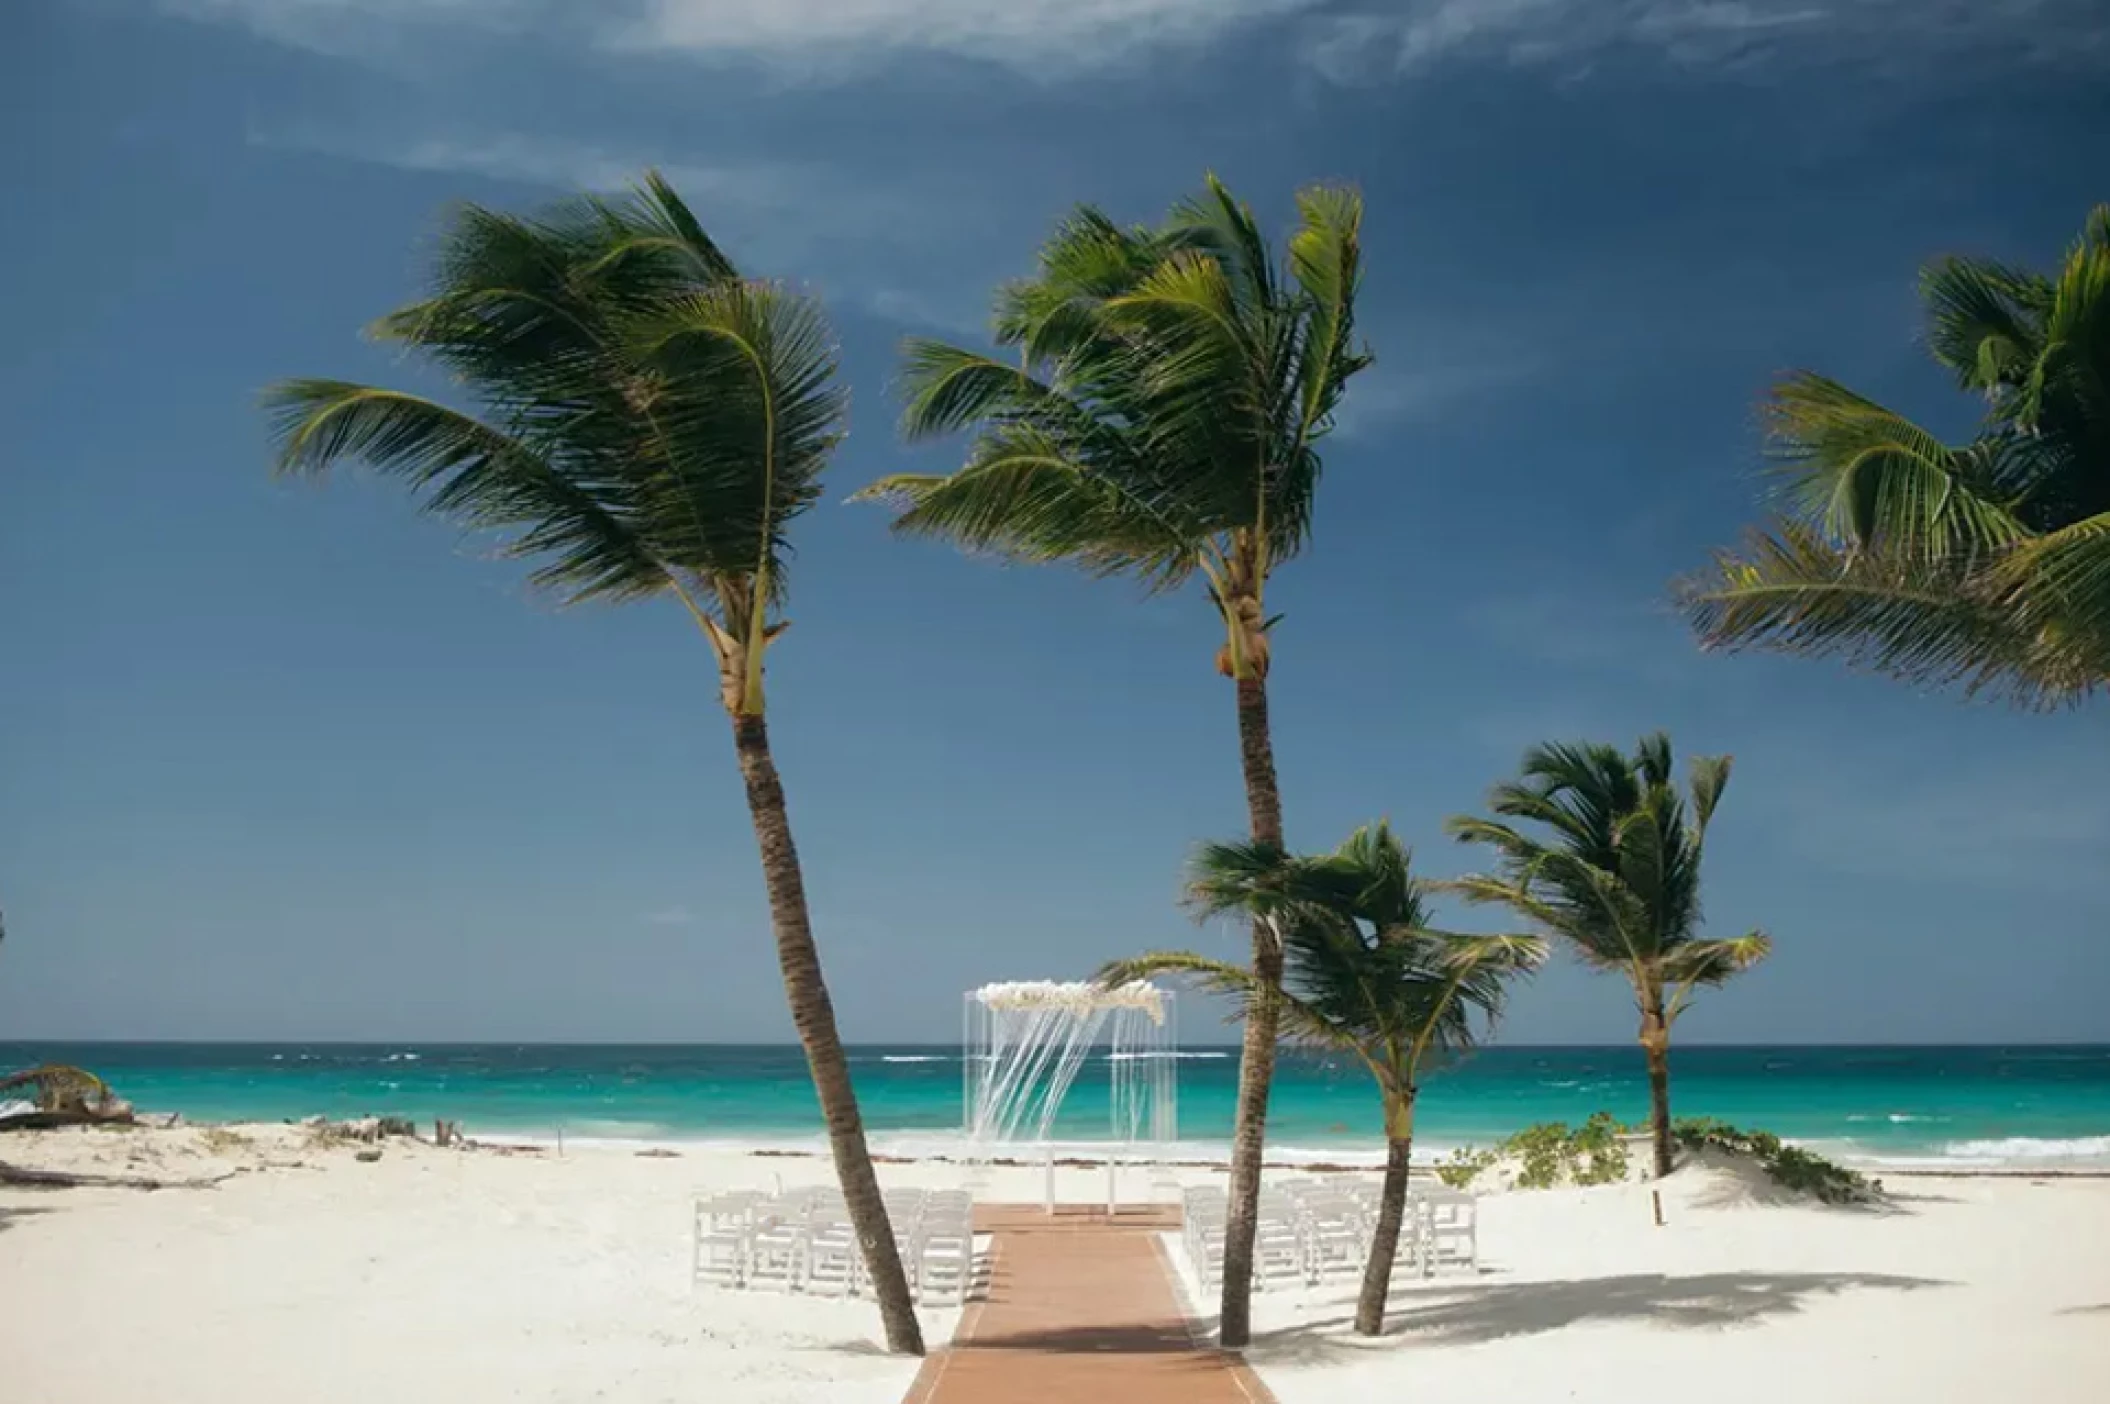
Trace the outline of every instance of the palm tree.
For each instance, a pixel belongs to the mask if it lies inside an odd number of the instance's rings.
[[[1921,277],[1932,353],[1964,389],[1985,397],[1988,416],[1976,437],[1957,447],[1838,383],[1806,371],[1776,387],[1768,404],[1769,433],[1786,486],[1784,517],[1675,590],[1704,644],[1840,657],[1916,683],[1958,683],[2037,706],[2077,702],[2110,685],[2110,205],[2096,207],[2060,269],[2047,276],[1981,258],[1948,257],[1931,263]]]
[[[1488,803],[1496,815],[1539,825],[1543,838],[1494,819],[1455,817],[1446,826],[1456,838],[1493,847],[1498,860],[1497,874],[1466,877],[1447,885],[1472,901],[1504,904],[1560,940],[1592,968],[1623,973],[1630,982],[1640,1017],[1639,1040],[1648,1061],[1655,1174],[1666,1175],[1672,1169],[1668,1053],[1672,1026],[1699,988],[1718,985],[1765,958],[1770,938],[1758,930],[1730,940],[1698,937],[1701,918],[1701,862],[1706,831],[1730,776],[1731,757],[1696,757],[1690,765],[1689,804],[1675,783],[1670,741],[1658,732],[1642,739],[1632,757],[1604,744],[1546,744],[1525,752],[1520,780],[1495,786]]]
[[[1177,207],[1162,228],[1123,228],[1092,208],[1079,209],[1041,252],[1038,276],[1007,287],[997,297],[995,332],[1011,359],[918,339],[906,347],[904,432],[915,440],[969,429],[975,435],[964,466],[950,475],[891,475],[858,494],[900,504],[895,529],[1031,562],[1068,562],[1096,575],[1127,575],[1163,592],[1200,578],[1224,631],[1215,666],[1233,682],[1251,839],[1280,848],[1284,829],[1267,712],[1270,640],[1265,591],[1274,570],[1308,544],[1323,441],[1348,380],[1370,360],[1353,338],[1362,202],[1353,190],[1318,185],[1298,193],[1299,224],[1280,269],[1251,211],[1211,176],[1205,195]],[[1247,1020],[1233,1146],[1221,1323],[1227,1346],[1246,1342],[1261,1155],[1276,1040],[1274,1013],[1262,999]],[[1252,966],[1266,987],[1278,983],[1281,953],[1256,925]]]
[[[1380,1335],[1404,1216],[1420,1072],[1432,1060],[1471,1048],[1475,1013],[1491,1026],[1503,1003],[1505,981],[1533,970],[1544,959],[1544,942],[1530,936],[1454,934],[1428,926],[1428,884],[1411,874],[1410,855],[1385,823],[1358,829],[1335,854],[1303,859],[1259,843],[1205,845],[1189,867],[1189,902],[1203,916],[1237,914],[1270,929],[1285,956],[1279,1003],[1281,1034],[1291,1040],[1352,1055],[1370,1071],[1382,1098],[1387,1157],[1378,1217],[1357,1307],[1355,1329],[1362,1335]],[[1160,974],[1186,974],[1253,1007],[1269,990],[1250,968],[1186,952],[1159,952],[1109,964],[1097,978],[1113,985]]]
[[[782,786],[769,748],[763,681],[765,653],[784,630],[786,529],[819,495],[821,474],[840,435],[844,404],[830,332],[817,303],[770,284],[744,279],[656,172],[626,199],[576,199],[531,220],[470,206],[457,213],[440,247],[432,296],[381,319],[375,330],[453,375],[483,408],[480,418],[409,393],[332,380],[288,380],[266,392],[280,475],[318,476],[351,459],[410,486],[427,511],[500,537],[504,555],[538,560],[532,579],[567,603],[673,597],[712,648],[760,853],[782,977],[827,1126],[836,1167],[878,1297],[890,1350],[921,1353],[920,1329],[878,1187],[813,936]]]

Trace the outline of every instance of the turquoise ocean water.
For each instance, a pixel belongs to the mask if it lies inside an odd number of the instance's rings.
[[[459,1120],[472,1134],[613,1139],[727,1140],[790,1147],[820,1145],[818,1112],[796,1047],[679,1045],[0,1044],[0,1068],[63,1060],[97,1069],[144,1112],[179,1112],[194,1120],[267,1120],[376,1113]],[[1762,1128],[1866,1162],[1897,1165],[2110,1168],[2110,1045],[1999,1047],[1690,1047],[1673,1050],[1674,1110]],[[1578,1121],[1600,1108],[1631,1122],[1645,1116],[1647,1084],[1636,1048],[1495,1047],[1428,1077],[1421,1100],[1418,1141],[1433,1155],[1459,1143],[1488,1143],[1534,1121]],[[958,1046],[854,1046],[850,1061],[876,1147],[910,1153],[941,1151],[961,1126],[962,1070]],[[1271,1111],[1270,1144],[1350,1159],[1378,1144],[1377,1101],[1364,1074],[1347,1065],[1299,1055],[1286,1058]],[[1188,1049],[1179,1054],[1179,1132],[1197,1156],[1220,1153],[1230,1130],[1238,1058],[1234,1049]],[[1058,1134],[1081,1142],[1106,1136],[1108,1060],[1095,1051],[1066,1102]]]

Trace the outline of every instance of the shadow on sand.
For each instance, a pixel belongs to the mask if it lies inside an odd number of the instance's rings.
[[[1784,1187],[1759,1173],[1723,1177],[1697,1190],[1689,1201],[1691,1207],[1703,1210],[1738,1209],[1752,1207],[1782,1207],[1815,1210],[1820,1212],[1877,1217],[1913,1215],[1919,1211],[1913,1206],[1925,1204],[1951,1204],[1960,1202],[1952,1197],[1933,1193],[1886,1190],[1869,1199],[1825,1204],[1806,1193]]]
[[[25,1206],[0,1206],[0,1232],[10,1228],[16,1220],[59,1212],[56,1208]]]
[[[1394,1294],[1385,1337],[1432,1344],[1476,1343],[1558,1330],[1581,1323],[1637,1320],[1668,1328],[1719,1328],[1745,1325],[1800,1311],[1808,1298],[1859,1290],[1908,1291],[1954,1285],[1942,1280],[1872,1273],[1750,1273],[1679,1276],[1640,1274],[1568,1281],[1426,1288]],[[1353,1316],[1343,1315],[1256,1337],[1256,1352],[1289,1363],[1318,1363],[1371,1347],[1341,1335]]]

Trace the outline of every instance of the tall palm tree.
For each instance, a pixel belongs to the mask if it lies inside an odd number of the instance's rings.
[[[1525,752],[1520,780],[1499,784],[1490,792],[1489,806],[1496,815],[1537,825],[1537,836],[1495,819],[1454,817],[1446,827],[1459,840],[1488,845],[1497,854],[1497,873],[1459,879],[1448,885],[1472,901],[1504,904],[1560,940],[1592,968],[1624,974],[1633,989],[1649,1075],[1655,1174],[1667,1175],[1672,1167],[1668,1054],[1672,1027],[1699,988],[1718,985],[1760,961],[1770,950],[1770,939],[1759,930],[1731,939],[1701,939],[1701,866],[1705,834],[1731,773],[1731,757],[1697,757],[1690,764],[1689,803],[1676,784],[1669,738],[1660,732],[1643,738],[1631,757],[1605,744],[1545,744]]]
[[[765,654],[784,629],[786,529],[819,496],[821,475],[840,436],[844,404],[830,332],[817,303],[742,276],[656,172],[627,198],[574,200],[531,220],[470,206],[456,214],[439,251],[432,296],[384,317],[374,330],[453,375],[483,410],[480,418],[409,393],[332,380],[287,380],[266,393],[281,475],[319,476],[348,459],[406,483],[428,511],[501,538],[505,555],[537,560],[532,579],[567,603],[673,597],[712,649],[761,857],[776,946],[791,1010],[823,1111],[838,1174],[879,1300],[891,1350],[921,1353],[920,1329],[878,1187],[808,916],[801,870],[768,737],[763,679]]]
[[[1781,382],[1768,401],[1769,434],[1786,488],[1784,516],[1675,590],[1704,644],[1842,657],[1916,683],[1957,683],[2035,705],[2076,702],[2110,685],[2110,205],[2096,207],[2060,269],[2042,275],[1981,258],[1948,257],[1930,263],[1921,277],[1932,353],[1962,387],[1985,398],[1987,415],[1977,436],[1957,447],[1832,380],[1803,371]]]
[[[918,339],[906,347],[904,432],[914,440],[965,430],[975,435],[964,466],[950,475],[892,475],[858,494],[899,504],[895,529],[1031,562],[1068,562],[1096,575],[1129,575],[1156,592],[1174,590],[1199,576],[1223,631],[1215,666],[1233,682],[1251,839],[1279,848],[1284,835],[1267,706],[1271,650],[1265,592],[1274,570],[1308,544],[1323,441],[1348,380],[1370,360],[1355,342],[1353,318],[1360,263],[1361,198],[1350,189],[1316,185],[1298,193],[1299,222],[1280,268],[1251,211],[1211,176],[1205,195],[1178,206],[1160,228],[1124,228],[1092,208],[1079,209],[1040,252],[1038,275],[999,292],[994,329],[1009,358]],[[1247,1019],[1233,1145],[1222,1319],[1226,1345],[1246,1342],[1261,1155],[1276,1040],[1274,1013],[1263,999]],[[1282,954],[1261,926],[1254,927],[1252,965],[1266,987],[1278,983]]]
[[[1285,956],[1279,1003],[1281,1035],[1291,1040],[1352,1055],[1376,1081],[1382,1099],[1387,1158],[1377,1223],[1358,1301],[1354,1328],[1362,1335],[1380,1335],[1405,1208],[1420,1074],[1425,1065],[1474,1046],[1476,1013],[1490,1026],[1502,1008],[1505,981],[1535,969],[1546,953],[1543,941],[1530,936],[1458,934],[1435,929],[1428,922],[1429,885],[1412,875],[1410,855],[1386,823],[1359,828],[1335,854],[1301,859],[1267,843],[1211,844],[1200,849],[1189,868],[1189,900],[1199,914],[1245,916],[1275,932]],[[1098,977],[1115,985],[1159,974],[1186,974],[1251,1006],[1267,991],[1252,969],[1187,952],[1158,952],[1111,964]]]

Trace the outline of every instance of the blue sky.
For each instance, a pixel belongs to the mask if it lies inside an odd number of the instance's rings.
[[[2091,0],[1432,0],[1009,0],[66,0],[19,8],[0,51],[0,308],[0,904],[0,1033],[6,1036],[738,1040],[788,1038],[754,852],[707,652],[671,608],[559,612],[383,485],[348,477],[321,491],[271,484],[254,395],[277,375],[410,376],[356,329],[411,296],[449,200],[523,207],[660,163],[746,267],[820,292],[836,316],[855,405],[835,494],[948,453],[899,445],[888,379],[903,334],[977,335],[987,298],[1073,201],[1147,219],[1216,169],[1278,226],[1298,183],[1348,178],[1368,199],[1364,327],[1377,354],[1331,442],[1315,549],[1280,575],[1274,719],[1292,842],[1315,847],[1388,813],[1435,874],[1471,865],[1439,832],[1538,739],[1670,730],[1683,751],[1734,751],[1739,764],[1710,848],[1709,912],[1722,933],[1768,927],[1773,963],[1695,1008],[1681,1034],[1711,1040],[2110,1039],[2110,711],[2024,716],[1789,659],[1701,657],[1664,604],[1664,582],[1734,536],[1758,500],[1753,403],[1772,374],[1813,365],[1957,432],[1971,415],[1917,348],[1913,271],[1945,249],[2046,261],[2099,199],[2110,123],[2110,38]],[[965,985],[1076,972],[1142,945],[1237,942],[1173,908],[1183,853],[1243,824],[1231,706],[1206,605],[891,541],[878,510],[827,504],[801,523],[791,633],[772,659],[773,728],[841,1021],[851,1038],[948,1037]],[[1618,986],[1557,968],[1519,997],[1507,1036],[1520,1041],[1625,1040],[1633,1018]]]

